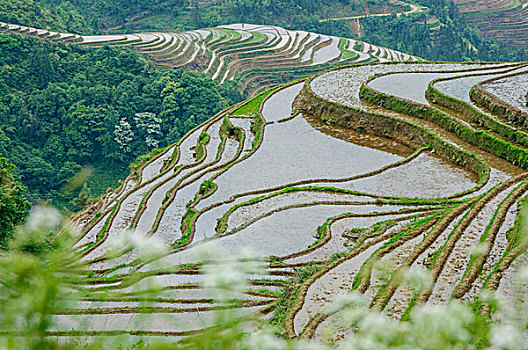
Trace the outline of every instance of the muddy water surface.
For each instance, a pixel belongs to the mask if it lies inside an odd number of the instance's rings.
[[[299,334],[310,319],[318,312],[324,311],[339,294],[347,293],[352,290],[354,278],[361,267],[371,254],[384,244],[380,243],[371,247],[355,257],[342,263],[323,276],[316,280],[309,288],[303,307],[296,316],[294,321],[296,334]]]
[[[429,103],[425,97],[425,93],[431,81],[440,78],[446,78],[470,74],[468,72],[446,73],[400,73],[383,76],[376,78],[368,83],[368,86],[384,93],[428,105]],[[479,70],[475,72],[481,73],[492,72],[497,70],[491,69]]]
[[[526,67],[518,72],[524,72],[525,74],[497,80],[493,82],[483,85],[484,88],[502,100],[525,112],[528,112],[528,108],[526,98],[526,91],[528,91],[528,68]]]
[[[332,101],[360,108],[362,104],[359,98],[359,90],[363,83],[370,77],[376,74],[392,72],[400,72],[423,71],[425,72],[438,71],[464,70],[481,68],[487,66],[472,64],[473,65],[461,64],[428,64],[419,63],[415,64],[399,64],[360,66],[332,71],[321,75],[315,78],[310,85],[314,93],[323,98]]]
[[[403,73],[399,74],[393,74],[379,77],[369,82],[368,86],[381,92],[394,96],[407,99],[416,102],[424,104],[429,104],[425,96],[425,92],[430,82],[435,79],[454,76],[457,74],[449,73]]]

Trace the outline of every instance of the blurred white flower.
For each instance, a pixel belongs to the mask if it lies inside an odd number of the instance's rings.
[[[134,232],[129,238],[134,249],[139,252],[141,258],[146,260],[150,260],[154,259],[159,258],[168,254],[168,249],[164,243],[159,239],[155,237],[148,237],[136,232]]]
[[[390,344],[397,334],[398,327],[398,323],[394,320],[380,313],[375,312],[371,312],[363,319],[359,325],[360,333],[368,338],[373,339],[378,343],[385,344]]]
[[[499,350],[520,350],[525,348],[522,333],[517,329],[513,326],[509,325],[497,325],[493,326],[490,332],[490,342],[493,348]]]
[[[255,274],[264,275],[265,271],[259,268],[257,262],[247,257],[254,257],[254,254],[249,253],[243,249],[239,251],[237,255],[230,255],[228,260],[226,253],[220,249],[212,242],[201,244],[195,251],[195,256],[201,261],[207,262],[203,267],[203,272],[205,276],[204,287],[213,291],[215,300],[222,302],[240,300],[249,288],[249,274]],[[242,259],[238,256],[242,251],[244,255]]]
[[[218,249],[217,245],[212,242],[198,242],[192,249],[194,259],[197,261],[222,260],[224,259],[224,252],[220,249]]]
[[[42,206],[36,206],[31,209],[29,217],[25,225],[26,229],[30,231],[45,230],[56,230],[61,225],[62,219],[60,212],[56,208],[52,207]]]
[[[344,327],[354,327],[361,323],[365,317],[369,315],[371,311],[366,307],[361,308],[350,308],[346,310],[339,313],[341,319],[338,324]]]
[[[403,284],[407,285],[416,291],[420,291],[426,289],[428,290],[432,288],[433,284],[432,278],[430,274],[427,270],[420,268],[414,267],[410,267],[412,268],[406,269],[403,273]]]
[[[390,279],[397,268],[397,264],[393,261],[389,260],[379,260],[374,263],[373,268],[373,272],[377,278],[378,278],[382,281],[386,281],[390,280]]]
[[[282,350],[288,348],[287,344],[285,340],[277,337],[270,329],[260,330],[261,331],[252,332],[248,338],[245,348],[255,350]]]
[[[168,253],[168,249],[162,241],[154,237],[148,237],[142,234],[132,230],[124,230],[109,242],[109,251],[107,255],[110,257],[118,256],[124,252],[131,249],[138,253],[140,259],[147,261],[159,258],[166,255]]]
[[[427,342],[428,346],[426,348],[434,349],[447,341],[464,343],[468,342],[471,336],[468,331],[468,327],[474,320],[474,315],[471,309],[467,306],[457,301],[453,301],[446,305],[437,305],[431,306],[427,305],[419,307],[411,313],[411,321],[414,329],[413,333],[417,338],[416,343]]]
[[[295,347],[290,347],[290,349],[305,350],[328,350],[328,347],[318,344],[314,342],[300,341],[299,341],[295,343]]]
[[[355,336],[350,337],[347,341],[341,344],[338,349],[341,350],[381,350],[388,349],[388,347],[382,344],[375,339],[370,337],[365,337],[357,335],[353,335]]]
[[[489,305],[499,312],[499,315],[495,313],[495,317],[497,317],[504,312],[509,313],[513,311],[505,298],[501,295],[492,291],[485,289],[480,293],[479,300]]]
[[[213,291],[215,300],[224,302],[241,299],[249,287],[248,275],[243,267],[244,264],[233,262],[223,262],[225,263],[207,264],[204,269],[205,276],[204,287]]]
[[[515,281],[517,285],[521,285],[528,284],[528,268],[524,267],[526,268],[520,268],[516,274],[515,279]]]
[[[339,294],[334,300],[331,305],[326,308],[325,313],[329,315],[352,308],[356,309],[357,308],[365,308],[367,305],[367,301],[363,294],[355,291],[354,292],[345,294]]]
[[[487,243],[483,242],[474,246],[472,250],[471,251],[471,257],[473,258],[477,258],[482,256],[488,253],[489,249],[489,245]]]

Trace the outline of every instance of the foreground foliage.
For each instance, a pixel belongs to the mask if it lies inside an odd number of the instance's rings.
[[[326,331],[329,343],[325,346],[294,340],[288,341],[276,335],[275,330],[259,317],[240,317],[235,311],[219,310],[208,328],[177,343],[152,341],[147,338],[138,341],[137,338],[121,336],[102,336],[88,340],[82,336],[82,328],[78,337],[63,339],[51,336],[56,325],[52,316],[55,310],[75,305],[83,294],[76,290],[75,283],[80,278],[83,268],[71,254],[75,230],[70,224],[63,220],[54,208],[36,207],[26,224],[18,229],[15,237],[10,243],[11,248],[8,254],[0,260],[0,273],[2,277],[0,292],[3,301],[0,305],[0,345],[13,349],[94,349],[105,348],[148,349],[371,349],[403,348],[424,349],[462,349],[471,348],[522,349],[525,345],[521,332],[525,329],[526,317],[498,296],[488,293],[480,299],[493,314],[475,312],[473,308],[458,301],[453,301],[445,306],[421,306],[412,311],[407,321],[399,322],[370,309],[364,297],[358,292],[341,295],[324,312],[333,319]],[[206,249],[201,254],[205,261],[220,258],[216,263],[204,264],[203,271],[208,277],[203,287],[213,290],[216,303],[236,304],[248,286],[247,276],[258,271],[257,267],[240,269],[238,262],[218,262],[226,256],[216,250]],[[425,271],[410,269],[403,274],[401,283],[417,290],[432,287],[430,276]],[[131,248],[139,249],[140,256],[150,259],[166,252],[154,239],[134,237]],[[343,341],[333,344],[333,333],[351,328],[355,332]],[[522,270],[517,277],[517,288],[526,285],[526,271]],[[298,282],[299,275],[292,279]]]

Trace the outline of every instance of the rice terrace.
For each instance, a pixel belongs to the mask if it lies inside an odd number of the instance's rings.
[[[63,227],[54,236],[77,233],[58,269],[70,279],[67,288],[78,300],[51,308],[46,336],[62,344],[80,339],[87,342],[123,336],[133,340],[178,342],[183,347],[209,349],[209,345],[191,345],[204,334],[222,334],[223,323],[243,322],[241,333],[253,333],[256,318],[271,326],[278,339],[306,342],[340,347],[369,325],[342,325],[340,313],[331,311],[347,295],[361,295],[368,309],[402,325],[424,308],[464,304],[487,323],[499,319],[489,293],[495,292],[514,306],[526,328],[526,298],[516,291],[518,270],[525,269],[528,225],[528,62],[431,62],[415,55],[353,39],[267,25],[239,23],[181,32],[140,32],[132,34],[81,35],[0,22],[2,34],[37,38],[43,41],[90,50],[101,48],[130,49],[158,67],[203,73],[220,85],[230,84],[248,99],[225,108],[185,134],[180,140],[141,160],[116,189],[109,190],[70,218],[76,228]],[[508,35],[507,41],[527,44],[521,16],[528,11],[524,1],[454,1],[475,22],[483,16],[496,16],[515,11],[515,21],[482,30],[488,36]],[[235,286],[240,275],[249,277],[236,302],[219,293],[219,286]],[[10,329],[1,328],[2,336],[15,331],[13,341],[24,334],[24,321]],[[413,271],[427,283],[408,283]],[[515,349],[504,342],[495,342],[494,349]],[[501,25],[507,25],[512,34],[497,33]],[[233,318],[228,321],[217,317],[224,310]],[[471,347],[452,348],[488,348],[489,342]],[[357,349],[378,347],[354,343]],[[9,276],[0,276],[1,283],[12,281]],[[239,348],[279,348],[254,345]],[[499,13],[491,2],[501,5]]]

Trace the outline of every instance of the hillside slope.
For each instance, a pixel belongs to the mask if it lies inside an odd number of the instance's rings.
[[[33,203],[43,199],[60,208],[77,209],[91,199],[118,185],[118,180],[127,177],[129,164],[138,157],[178,141],[185,133],[217,112],[242,99],[240,93],[229,84],[219,85],[203,74],[178,70],[167,70],[156,66],[130,49],[114,47],[86,48],[60,41],[41,40],[33,36],[0,33],[0,153],[16,166],[15,175],[28,189],[28,196]],[[91,174],[85,188],[68,187],[69,182],[82,168],[84,176]]]
[[[528,49],[528,2],[524,0],[523,1],[503,0],[482,0],[474,1],[456,0],[455,2],[468,21],[467,22],[477,27],[485,37],[494,39],[517,46],[524,49]]]
[[[416,57],[390,49],[354,40],[301,31],[287,30],[281,27],[238,24],[178,33],[143,33],[119,35],[85,36],[54,32],[0,22],[0,29],[8,33],[13,32],[35,36],[54,41],[59,40],[86,46],[97,47],[104,45],[132,47],[135,51],[147,55],[155,64],[172,68],[178,68],[205,73],[221,84],[230,81],[234,82],[244,94],[254,95],[267,88],[281,83],[303,77],[318,71],[340,65],[370,62],[397,62],[418,61]]]

